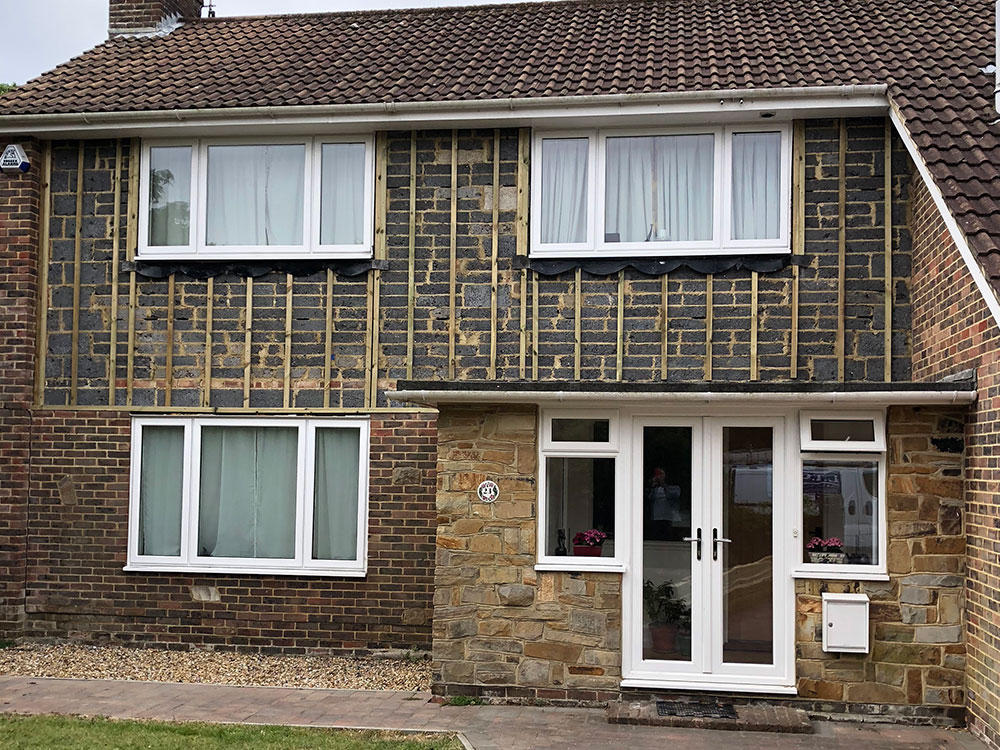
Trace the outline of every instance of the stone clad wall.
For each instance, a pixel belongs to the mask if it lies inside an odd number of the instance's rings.
[[[616,695],[621,673],[621,574],[536,572],[536,409],[531,406],[478,406],[442,408],[439,417],[437,566],[435,580],[434,639],[435,691],[440,694],[474,694],[511,699],[606,700]],[[498,482],[501,496],[493,505],[480,502],[475,493],[480,482],[488,478]]]
[[[945,717],[960,721],[964,718],[965,649],[963,630],[965,550],[962,467],[964,412],[937,408],[895,408],[888,414],[888,521],[889,525],[888,582],[850,582],[806,580],[797,581],[796,647],[799,696],[824,702],[858,704],[894,704],[889,710],[918,717]],[[866,593],[871,599],[871,652],[867,654],[827,654],[822,651],[822,593]],[[846,710],[844,706],[829,706],[832,711]]]

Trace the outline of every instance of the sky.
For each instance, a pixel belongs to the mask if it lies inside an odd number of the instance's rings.
[[[12,19],[17,27],[17,33],[8,34],[0,51],[0,82],[20,84],[102,42],[107,36],[107,0],[32,0],[18,3]],[[487,4],[482,0],[212,0],[218,16],[314,12],[362,9],[428,7]],[[524,0],[489,0],[494,3]]]

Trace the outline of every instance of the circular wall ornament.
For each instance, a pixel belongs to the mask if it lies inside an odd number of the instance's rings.
[[[496,482],[489,480],[485,480],[477,487],[477,494],[480,500],[485,503],[493,503],[498,499],[499,493],[499,488]]]

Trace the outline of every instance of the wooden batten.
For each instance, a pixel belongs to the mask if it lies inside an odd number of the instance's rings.
[[[212,375],[212,352],[213,330],[214,300],[214,278],[210,276],[206,282],[206,319],[204,365],[204,371],[202,395],[202,406],[211,407]]]
[[[333,318],[334,274],[332,268],[327,268],[326,273],[324,348],[323,385],[323,408],[329,408],[331,395],[332,353]]]
[[[384,132],[378,132],[375,138],[375,174],[374,197],[374,254],[376,259],[384,259],[386,255],[386,240],[387,180],[388,146],[388,135]]]
[[[379,312],[381,280],[381,271],[376,267],[369,275],[366,285],[366,341],[364,384],[364,403],[366,408],[371,409],[375,407],[377,400],[379,349],[379,327],[373,323],[380,319]],[[381,145],[376,154],[376,171],[379,184],[376,194],[376,226],[382,226],[381,242],[375,244],[375,259],[384,260],[387,256],[386,231],[387,221],[388,199],[387,167],[388,163],[388,135],[380,132]],[[343,392],[341,389],[340,399],[341,405],[343,401]],[[415,174],[415,169],[411,169],[411,174]],[[414,213],[411,209],[411,222]]]
[[[501,142],[499,129],[494,129],[493,156],[492,220],[491,245],[491,315],[490,338],[490,361],[488,371],[488,377],[495,380],[497,376],[498,311],[499,215],[501,185],[500,180],[500,154]]]
[[[122,143],[120,139],[116,139],[115,169],[113,179],[114,208],[112,222],[111,294],[110,309],[110,333],[108,371],[108,405],[114,405],[116,398],[117,370],[118,310],[119,298],[119,290],[121,195],[121,175]]]
[[[82,266],[81,249],[83,205],[84,142],[80,141],[78,149],[74,241],[73,279],[72,294],[71,329],[71,382],[69,398],[69,405],[77,405],[79,357],[79,323],[81,288],[80,274]]]
[[[621,382],[623,375],[623,368],[625,341],[624,334],[624,307],[625,285],[625,270],[620,270],[618,276],[617,303],[616,366],[616,380]]]
[[[48,272],[50,249],[51,183],[52,164],[51,141],[46,141],[42,143],[41,157],[43,170],[40,200],[40,221],[37,314],[37,331],[34,394],[34,405],[40,405],[44,403],[46,371],[46,361],[48,349],[48,311],[49,305]]]
[[[893,229],[892,146],[892,126],[888,116],[885,120],[884,156],[884,319],[884,382],[892,382],[892,345],[893,327],[892,323],[893,301],[893,271],[892,267]]]
[[[173,361],[175,325],[175,274],[171,273],[168,277],[168,300],[166,328],[166,369],[165,406],[171,406],[174,375]]]
[[[662,380],[666,380],[668,376],[668,342],[669,320],[668,290],[669,284],[669,274],[664,273],[661,278],[661,318],[660,322],[661,348],[660,376]]]
[[[795,257],[804,254],[805,240],[805,122],[797,119],[793,124],[793,170],[792,179],[793,213],[792,236],[792,253]],[[799,319],[799,304],[800,272],[798,264],[792,264],[791,292],[790,369],[790,378],[795,379],[798,375]]]
[[[285,321],[283,361],[283,406],[287,408],[292,407],[291,382],[292,340],[293,306],[294,278],[292,274],[287,273],[286,280]]]
[[[846,168],[847,136],[846,119],[840,118],[839,123],[838,213],[838,270],[837,293],[837,328],[835,346],[837,361],[837,379],[842,382],[845,378],[846,298]]]
[[[252,357],[252,331],[253,309],[253,277],[247,276],[246,281],[246,299],[244,319],[244,340],[243,363],[244,367],[243,386],[243,407],[248,408],[250,404]]]
[[[289,408],[277,407],[257,407],[253,408],[229,407],[175,406],[169,408],[161,406],[117,406],[110,409],[105,405],[78,405],[74,411],[114,411],[119,412],[170,415],[181,414],[255,415],[260,414],[274,415],[281,414],[364,415],[375,413],[396,414],[400,411],[398,407],[357,408],[341,407],[322,408],[318,407],[293,407]],[[429,407],[409,406],[404,410],[408,413],[436,414],[439,410]],[[65,410],[65,406],[42,405],[39,409],[51,411]]]
[[[517,185],[516,244],[516,255],[527,256],[529,241],[529,216],[530,146],[531,132],[529,128],[521,128],[518,132],[518,156],[516,181]],[[520,275],[520,314],[519,337],[519,378],[523,380],[526,376],[526,368],[528,341],[527,318],[528,273],[526,268],[522,268]]]
[[[755,381],[759,379],[758,358],[759,299],[758,298],[758,271],[751,271],[751,280],[750,329],[750,380]]]
[[[538,380],[539,374],[539,287],[537,272],[531,271],[532,287],[532,339],[531,343],[532,357],[532,380]]]
[[[458,168],[458,130],[452,130],[451,139],[451,161],[449,255],[449,307],[448,330],[448,374],[449,380],[454,380],[456,375],[456,339],[457,335],[456,320],[457,252],[457,212],[458,200],[457,196]]]
[[[519,379],[524,380],[526,376],[527,342],[527,293],[528,289],[527,274],[527,268],[520,269],[520,307],[519,330]]]
[[[129,298],[128,321],[128,335],[126,349],[126,405],[131,406],[133,402],[134,382],[135,336],[135,326],[137,303],[137,286],[136,273],[133,269],[129,274]]]
[[[578,267],[575,271],[575,280],[574,289],[575,293],[574,314],[574,378],[578,381],[581,377],[582,322],[581,323],[582,306],[582,270]]]
[[[713,274],[706,275],[706,289],[705,342],[704,373],[704,380],[711,381],[713,376],[713,309],[714,305]]]
[[[414,346],[414,325],[416,294],[415,285],[415,249],[416,219],[417,147],[416,132],[412,130],[410,140],[410,156],[409,169],[410,173],[409,194],[408,247],[407,316],[406,351],[405,371],[407,379],[412,378],[413,370]]]
[[[369,283],[368,320],[368,329],[371,333],[368,354],[369,358],[367,384],[366,391],[369,407],[377,407],[378,393],[378,375],[380,346],[379,341],[379,327],[378,322],[381,318],[380,311],[381,270],[375,269],[372,273]]]
[[[130,139],[129,155],[128,191],[127,210],[126,258],[130,261],[134,260],[137,248],[138,240],[139,183],[140,155],[140,141],[136,138]]]

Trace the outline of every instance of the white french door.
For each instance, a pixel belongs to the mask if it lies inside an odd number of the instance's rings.
[[[788,486],[788,462],[784,418],[760,417],[636,417],[633,424],[631,473],[632,549],[626,580],[623,686],[785,692],[793,688],[791,627],[793,618],[791,581],[785,573],[781,543]]]

